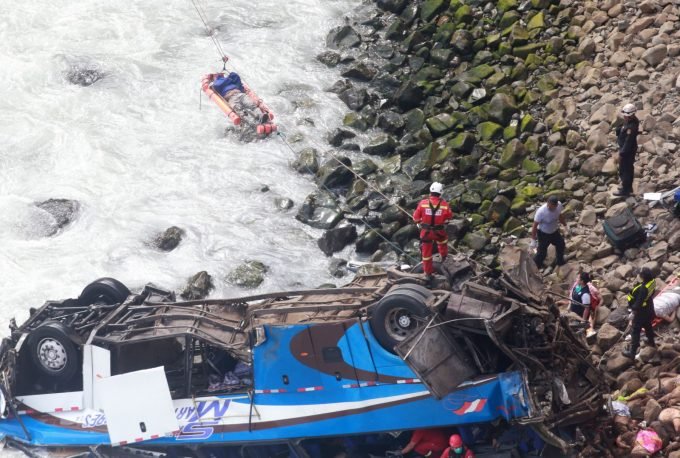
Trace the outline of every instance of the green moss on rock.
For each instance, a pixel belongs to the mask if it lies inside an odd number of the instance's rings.
[[[502,137],[503,130],[502,126],[494,122],[487,121],[479,124],[477,128],[478,133],[481,140],[496,140]]]

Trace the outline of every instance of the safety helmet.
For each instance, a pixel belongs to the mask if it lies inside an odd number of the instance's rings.
[[[437,182],[433,182],[431,186],[430,187],[430,193],[434,193],[441,194],[443,190],[443,186],[441,183]]]
[[[463,446],[463,442],[461,436],[457,434],[454,434],[450,436],[449,443],[450,447],[455,448],[461,447]]]
[[[625,116],[631,116],[635,114],[636,112],[636,108],[634,104],[630,103],[627,103],[622,109],[622,114]]]

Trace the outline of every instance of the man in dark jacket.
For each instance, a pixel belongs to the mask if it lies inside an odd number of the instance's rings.
[[[618,161],[621,186],[618,191],[613,194],[617,196],[629,196],[633,191],[634,167],[635,157],[638,149],[637,138],[639,130],[639,121],[635,115],[636,111],[636,106],[630,103],[623,106],[622,113],[624,120],[623,124],[616,129],[619,156]]]
[[[634,358],[639,346],[641,329],[644,328],[647,340],[650,345],[655,347],[654,334],[652,322],[655,317],[653,299],[656,285],[653,273],[649,268],[643,268],[640,273],[641,282],[635,286],[627,297],[629,305],[633,312],[632,333],[631,344],[630,348],[622,352],[623,356]]]

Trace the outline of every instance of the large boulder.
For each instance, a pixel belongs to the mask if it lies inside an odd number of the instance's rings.
[[[602,169],[606,161],[606,157],[602,154],[594,154],[594,155],[585,160],[581,167],[580,171],[582,175],[592,178],[600,175]]]
[[[502,93],[496,93],[489,102],[488,113],[490,119],[502,125],[507,126],[512,118],[513,114],[517,113],[518,109],[515,104],[514,100],[510,95]]]
[[[361,42],[361,37],[350,25],[344,25],[332,29],[327,35],[326,42],[327,47],[333,49],[339,49],[357,47]]]
[[[368,145],[364,146],[363,152],[370,155],[377,155],[384,156],[392,154],[399,143],[396,140],[392,135],[384,134],[378,134],[378,135],[370,139]]]
[[[505,169],[513,167],[519,165],[527,154],[526,146],[518,139],[513,139],[506,145],[501,156],[499,163],[500,166]]]
[[[404,9],[408,3],[408,0],[377,0],[377,4],[380,9],[396,14],[400,14]]]
[[[105,73],[99,69],[91,66],[74,65],[66,72],[65,76],[66,80],[72,84],[86,87],[91,85],[105,77]]]
[[[296,216],[297,220],[312,227],[323,229],[330,229],[336,226],[343,216],[342,212],[339,208],[332,194],[322,190],[318,190],[308,195],[298,212]]]
[[[176,226],[172,226],[167,229],[162,233],[157,236],[154,241],[155,246],[159,249],[163,251],[170,251],[177,247],[181,241],[184,234],[184,230]]]
[[[180,294],[181,297],[187,300],[196,300],[205,298],[214,287],[211,276],[205,271],[201,271],[189,278],[186,285]]]
[[[301,151],[300,152],[298,157],[292,164],[293,169],[302,174],[315,174],[318,172],[319,166],[317,151],[316,149],[309,147],[311,148],[306,148]]]
[[[355,226],[348,224],[344,224],[326,231],[317,242],[317,244],[321,250],[326,256],[330,256],[334,253],[343,249],[348,244],[353,242],[357,237],[357,232]]]
[[[369,100],[369,96],[367,90],[364,88],[358,88],[351,86],[339,92],[338,96],[348,107],[353,110],[358,111],[362,108],[367,104]]]
[[[419,107],[423,101],[424,97],[424,91],[412,78],[403,83],[394,95],[394,101],[402,110],[408,110]]]
[[[620,330],[610,324],[606,323],[597,331],[597,343],[600,348],[604,351],[608,350],[613,345],[619,340],[622,334]]]
[[[328,160],[319,170],[317,174],[319,186],[331,189],[348,187],[351,183],[353,178],[353,174],[351,170],[352,164],[351,160],[346,157],[342,156],[340,157],[334,157]]]
[[[511,206],[511,200],[505,196],[501,195],[497,195],[492,202],[488,210],[487,215],[487,220],[493,222],[498,225],[501,225],[506,219],[509,213]]]
[[[80,209],[80,205],[77,201],[66,199],[48,199],[48,200],[36,203],[35,206],[48,213],[54,220],[54,224],[50,224],[51,228],[47,231],[46,235],[50,236],[56,234],[58,230],[68,225],[75,219],[78,214]]]
[[[264,275],[268,272],[269,268],[261,262],[256,260],[248,260],[238,266],[229,273],[226,278],[228,282],[234,285],[246,288],[254,288],[260,285],[264,280]]]

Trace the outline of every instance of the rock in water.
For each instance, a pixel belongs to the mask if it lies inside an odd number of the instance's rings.
[[[172,226],[156,237],[155,242],[156,247],[163,251],[171,251],[179,245],[184,234],[183,230],[175,226]]]
[[[87,87],[104,78],[105,74],[101,71],[95,68],[74,66],[67,71],[65,77],[72,84]]]
[[[180,294],[182,298],[189,300],[204,299],[214,287],[211,276],[205,271],[200,271],[189,279],[186,286]]]
[[[268,272],[269,268],[266,265],[259,261],[253,260],[248,260],[231,271],[227,276],[227,281],[237,286],[240,286],[246,288],[255,288],[261,284],[264,280],[264,275]]]
[[[56,225],[45,235],[50,236],[56,234],[59,230],[72,222],[77,215],[80,209],[80,205],[77,201],[65,199],[48,199],[48,200],[34,204],[39,208],[50,214],[55,220]]]

